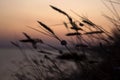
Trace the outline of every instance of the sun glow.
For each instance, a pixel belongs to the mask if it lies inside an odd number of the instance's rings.
[[[30,26],[34,28],[38,28],[39,24],[38,25],[37,21],[41,21],[52,28],[57,34],[61,36],[66,33],[65,27],[62,25],[53,26],[56,24],[63,24],[63,22],[69,22],[67,18],[63,15],[50,8],[49,4],[50,5],[53,5],[68,13],[72,18],[76,20],[80,20],[81,19],[70,10],[72,10],[76,12],[77,13],[82,16],[86,16],[92,20],[94,22],[103,26],[108,26],[109,23],[107,22],[103,16],[100,16],[103,14],[100,12],[105,11],[106,13],[106,9],[103,8],[103,5],[101,1],[99,0],[90,1],[86,0],[72,1],[74,0],[62,0],[64,1],[58,0],[19,0],[21,1],[15,0],[0,0],[0,32],[2,32],[2,34],[0,34],[0,38],[6,39],[13,39],[16,34],[17,36],[15,37],[19,38],[21,37],[20,33],[25,32],[30,34],[34,36],[36,36],[41,35],[33,30],[32,30],[25,26]],[[104,27],[105,28],[109,29],[110,28]],[[47,38],[48,37],[44,38],[47,39]]]

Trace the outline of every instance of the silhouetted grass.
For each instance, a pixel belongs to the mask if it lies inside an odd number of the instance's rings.
[[[62,48],[60,48],[48,43],[41,39],[34,39],[30,37],[27,33],[23,33],[23,35],[28,39],[21,39],[20,42],[23,43],[28,43],[32,44],[32,46],[38,54],[34,54],[31,56],[27,55],[24,51],[21,46],[14,42],[10,42],[15,46],[18,47],[24,55],[28,62],[23,64],[22,65],[19,70],[14,73],[13,74],[15,78],[15,79],[20,80],[119,80],[120,78],[120,27],[120,18],[118,13],[114,6],[114,4],[119,4],[119,2],[115,2],[110,0],[107,1],[111,4],[111,8],[106,5],[103,0],[104,5],[109,9],[115,18],[111,18],[110,16],[106,15],[105,16],[112,24],[113,22],[113,27],[114,27],[111,33],[104,29],[100,26],[97,25],[86,17],[82,17],[77,14],[81,19],[82,20],[76,22],[76,21],[64,11],[54,6],[50,5],[51,8],[67,17],[70,27],[65,21],[63,24],[66,28],[68,32],[63,36],[67,36],[70,40],[66,40],[61,38],[54,32],[52,28],[49,27],[45,24],[39,21],[38,22],[40,26],[43,29],[36,29],[33,27],[28,27],[43,34],[46,36],[51,37],[58,41]],[[52,48],[46,50],[46,46],[47,47]],[[84,30],[87,28],[89,30]],[[85,38],[85,37],[85,36],[89,38]],[[36,45],[38,44],[39,46]],[[92,45],[95,44],[97,45]]]

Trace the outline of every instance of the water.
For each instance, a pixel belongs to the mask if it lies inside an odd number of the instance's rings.
[[[0,49],[0,80],[13,80],[13,77],[11,77],[12,71],[16,71],[16,70],[20,64],[16,66],[12,63],[16,63],[15,62],[17,63],[22,60],[23,60],[23,56],[19,49],[15,48],[16,49],[12,48],[13,49],[7,48],[9,49]],[[25,49],[24,52],[25,50],[25,54],[26,52],[28,56],[30,54],[31,55],[32,54],[37,54],[37,52],[35,53],[35,51],[31,49]],[[69,66],[74,67],[70,65],[72,64],[75,65],[72,63],[66,65]]]
[[[17,49],[0,49],[0,80],[12,80],[10,78],[11,70],[15,69],[15,64],[14,66],[12,62],[14,61],[18,61],[22,59],[22,55],[20,51]]]
[[[15,63],[18,63],[19,61],[23,61],[25,56],[24,57],[22,53],[19,49],[15,48],[16,49],[12,48],[13,49],[9,48],[3,48],[5,49],[0,49],[0,80],[13,80],[13,77],[11,76],[12,72],[17,70],[17,69],[20,64],[19,63],[16,67]],[[26,49],[23,51],[26,51],[24,52],[28,54],[26,55],[39,54],[33,50],[35,49],[31,50],[33,49]]]

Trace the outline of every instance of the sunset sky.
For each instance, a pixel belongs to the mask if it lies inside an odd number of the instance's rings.
[[[109,13],[108,11],[103,4],[101,0],[0,0],[0,45],[4,46],[4,44],[8,44],[5,42],[8,42],[12,40],[15,40],[20,39],[23,35],[20,33],[25,32],[26,32],[30,34],[31,35],[35,35],[33,36],[38,37],[39,33],[35,31],[30,29],[27,27],[26,26],[38,27],[39,24],[37,22],[38,20],[43,22],[48,25],[60,24],[64,22],[62,21],[67,21],[65,16],[57,12],[52,9],[51,9],[49,5],[52,5],[57,7],[70,14],[72,17],[77,18],[77,16],[73,13],[70,11],[72,10],[76,12],[80,15],[86,16],[98,24],[103,25],[107,25],[105,20],[103,16],[101,15],[104,13]],[[56,29],[56,30],[60,35],[61,31],[64,32],[64,28],[61,27],[63,26],[53,26],[50,28]],[[48,38],[46,37],[45,37],[46,39]]]

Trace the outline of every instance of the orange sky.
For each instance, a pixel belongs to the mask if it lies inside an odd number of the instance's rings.
[[[102,0],[0,0],[0,35],[1,40],[8,39],[15,39],[21,36],[21,32],[26,32],[30,34],[37,35],[39,34],[37,32],[30,29],[25,26],[28,26],[37,27],[39,24],[35,21],[39,20],[49,25],[58,24],[64,22],[62,21],[67,21],[66,18],[66,17],[50,8],[49,5],[53,5],[63,10],[68,13],[73,17],[77,19],[79,19],[76,15],[71,12],[70,10],[74,10],[76,12],[81,15],[84,15],[91,19],[95,22],[99,24],[106,25],[106,22],[103,16],[102,17],[102,13],[109,13],[108,10],[105,9],[105,7],[101,1]],[[51,28],[53,28],[60,32],[57,33],[59,33],[64,32],[64,28],[61,27],[63,26],[55,26]]]

